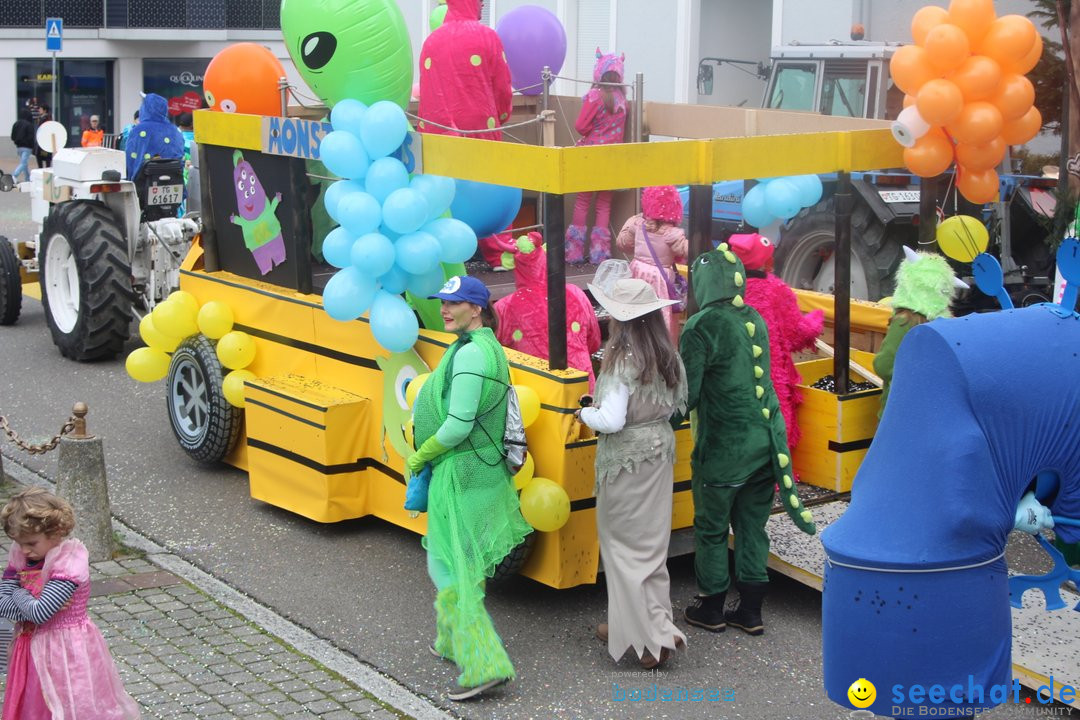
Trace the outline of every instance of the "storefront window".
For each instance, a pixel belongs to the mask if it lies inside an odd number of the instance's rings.
[[[160,95],[168,101],[170,116],[174,117],[184,112],[191,112],[204,107],[202,87],[203,75],[210,59],[184,59],[148,59],[143,61],[143,88],[145,92],[152,92]]]
[[[52,107],[52,61],[48,59],[17,60],[17,99],[20,108],[27,107],[33,98],[37,98],[38,104],[43,107],[49,106],[49,117],[62,123],[68,133],[68,146],[79,146],[83,131],[89,127],[89,120],[92,115],[99,115],[102,128],[108,133],[114,133],[112,110],[112,61],[96,60],[61,60],[57,62],[58,79],[57,94],[57,107]]]

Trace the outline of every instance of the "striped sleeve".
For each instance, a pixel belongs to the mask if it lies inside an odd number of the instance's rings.
[[[15,590],[19,588],[19,583],[17,579],[13,578],[6,578],[0,582],[0,618],[5,618],[13,620],[19,620],[20,614],[12,599],[12,595]]]
[[[76,583],[66,580],[48,580],[37,599],[23,589],[13,593],[12,598],[23,619],[27,620],[37,625],[44,624],[71,598],[77,587]]]

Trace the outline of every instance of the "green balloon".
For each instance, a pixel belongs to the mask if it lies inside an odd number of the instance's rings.
[[[300,74],[311,89],[329,106],[349,97],[369,105],[381,100],[388,100],[405,108],[409,102],[413,79],[413,62],[411,44],[405,20],[395,0],[282,0],[280,16],[283,37],[288,51]]]
[[[443,24],[447,10],[447,6],[444,4],[439,4],[432,12],[429,18],[429,27],[432,32]]]

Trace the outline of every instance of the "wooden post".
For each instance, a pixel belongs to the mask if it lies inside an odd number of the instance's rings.
[[[836,392],[839,396],[848,394],[850,348],[851,246],[851,218],[853,203],[850,173],[842,171],[837,174],[837,183],[835,195],[835,242],[834,255],[835,263],[834,292],[834,373]]]
[[[1059,182],[1067,182],[1069,195],[1074,198],[1080,193],[1080,81],[1077,77],[1075,63],[1080,57],[1080,0],[1072,0],[1068,19],[1064,17],[1064,3],[1058,0],[1059,23],[1063,37],[1063,46],[1066,56],[1066,72],[1068,92],[1063,101],[1067,106],[1068,125],[1062,128],[1062,132],[1068,134],[1068,151],[1067,160],[1063,159],[1068,174]]]
[[[937,210],[937,201],[939,192],[941,175],[929,178],[922,178],[920,184],[918,240],[920,247],[928,248],[936,242]]]
[[[565,247],[564,198],[561,194],[546,194],[542,194],[544,235],[546,241],[548,312],[549,368],[555,370],[562,370],[568,367],[567,352]]]
[[[689,250],[687,260],[689,268],[698,256],[711,249],[712,187],[708,185],[690,185],[689,190]],[[691,286],[688,294],[687,313],[688,317],[696,313],[698,309]]]

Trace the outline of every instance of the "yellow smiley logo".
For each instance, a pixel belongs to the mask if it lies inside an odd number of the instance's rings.
[[[868,707],[873,704],[876,698],[876,688],[872,683],[864,678],[860,678],[849,687],[847,695],[849,700],[854,707],[862,709]]]

